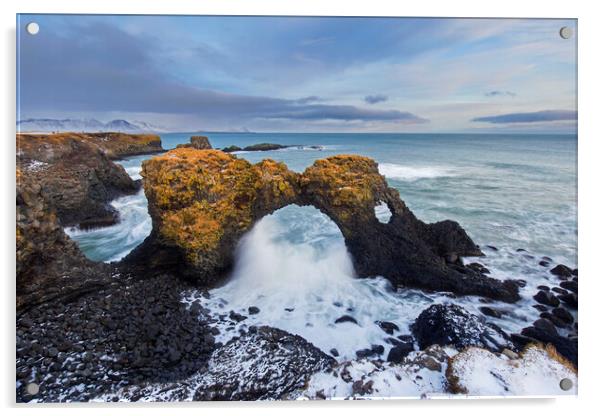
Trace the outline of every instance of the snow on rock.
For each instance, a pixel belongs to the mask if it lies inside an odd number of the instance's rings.
[[[163,401],[258,400],[288,399],[291,393],[303,388],[312,374],[331,368],[335,364],[335,360],[299,336],[274,328],[264,326],[252,329],[215,350],[212,355],[206,368],[186,379],[176,383],[150,384],[143,386],[129,386],[113,394],[100,397],[96,401]]]
[[[386,363],[379,360],[368,360],[350,361],[344,362],[335,368],[317,373],[311,378],[306,389],[298,395],[298,399],[392,398],[425,397],[434,394],[438,395],[446,391],[446,383],[445,373],[449,356],[443,348],[435,345],[424,350],[410,353],[401,364]],[[448,348],[449,353],[458,352]]]
[[[471,346],[487,348],[496,351],[501,351],[505,348],[515,349],[509,336],[497,326],[486,322],[483,318],[470,313],[459,305],[449,304],[435,304],[422,311],[411,327],[413,333],[421,348],[436,344],[441,345],[451,345],[458,349]]]
[[[22,168],[29,171],[36,172],[43,170],[49,166],[49,164],[48,163],[37,160],[32,160],[28,163],[23,165]]]
[[[577,394],[577,373],[570,363],[558,355],[554,348],[550,346],[546,348],[533,345],[528,347],[517,359],[510,359],[503,354],[497,355],[484,349],[471,347],[451,358],[447,373],[450,389],[453,393],[462,393],[475,396],[564,395]],[[572,388],[566,391],[560,389],[560,381],[565,378],[572,380]]]

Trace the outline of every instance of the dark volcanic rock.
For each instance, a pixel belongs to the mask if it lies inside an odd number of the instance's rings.
[[[358,325],[358,323],[356,319],[351,316],[347,315],[343,315],[335,320],[335,324],[345,323],[346,322],[353,323],[357,325]]]
[[[551,273],[557,276],[567,278],[572,276],[572,269],[571,269],[565,265],[561,264],[559,264],[550,270],[550,274]]]
[[[316,372],[328,369],[335,365],[336,361],[302,338],[278,329],[267,327],[259,327],[255,333],[248,333],[227,343],[214,352],[208,366],[209,371],[201,376],[193,400],[255,400],[284,399],[287,394],[303,387],[311,375]]]
[[[46,402],[63,401],[84,401],[128,384],[176,381],[187,377],[205,366],[214,347],[214,340],[209,327],[180,301],[181,292],[192,288],[173,276],[160,276],[142,280],[114,275],[110,285],[67,303],[51,302],[26,310],[17,321],[17,368],[27,368],[32,371],[17,373],[17,401],[27,401],[32,398],[26,394],[25,386],[32,381],[40,385],[40,392],[35,398]]]
[[[22,176],[27,178],[40,187],[40,192],[50,209],[55,212],[62,226],[78,225],[83,229],[112,224],[118,221],[118,212],[108,203],[117,196],[134,193],[140,189],[140,183],[133,181],[122,166],[111,161],[106,149],[98,146],[86,135],[66,133],[54,135],[39,135],[17,134],[17,167],[21,172]]]
[[[192,136],[190,139],[190,143],[180,144],[177,145],[176,148],[192,148],[200,150],[211,149],[212,149],[212,147],[210,143],[208,138],[205,136]]]
[[[533,326],[538,329],[543,331],[551,335],[555,336],[559,335],[552,321],[549,320],[544,318],[540,318],[533,322]]]
[[[260,311],[259,307],[251,306],[248,308],[248,311],[249,315],[254,315],[259,313]]]
[[[545,312],[549,309],[544,305],[538,304],[534,305],[531,306],[541,312]]]
[[[576,309],[578,308],[578,297],[576,293],[569,293],[565,295],[560,295],[559,294],[558,299],[568,306],[573,308]]]
[[[382,355],[384,352],[384,347],[381,345],[373,345],[368,349],[364,349],[356,351],[356,355],[357,359],[361,359],[376,356]]]
[[[564,282],[560,282],[560,287],[564,288],[564,289],[568,290],[577,294],[578,292],[578,282],[574,281],[562,281]]]
[[[291,146],[272,143],[258,143],[260,144],[256,144],[244,147],[243,151],[266,151],[277,150],[286,148]]]
[[[230,311],[229,316],[230,319],[236,322],[240,322],[247,319],[247,317],[245,316],[235,312],[236,311]]]
[[[560,303],[558,299],[555,295],[548,291],[546,291],[540,290],[533,298],[539,303],[550,306],[555,307],[559,305]]]
[[[233,145],[220,149],[224,152],[228,153],[237,151],[241,151],[243,149],[238,146]]]
[[[395,363],[401,363],[408,354],[413,351],[413,345],[410,343],[400,343],[392,348],[389,353],[387,357],[387,361]]]
[[[561,307],[557,307],[552,310],[553,315],[567,324],[570,324],[574,322],[574,319],[572,315],[565,309]]]
[[[471,346],[481,347],[496,351],[500,351],[506,348],[513,349],[513,345],[509,340],[509,336],[496,326],[487,323],[476,315],[471,314],[458,305],[445,305],[437,304],[431,306],[423,311],[412,325],[411,329],[421,349],[435,344],[442,345],[451,345],[459,349]]]
[[[74,298],[88,292],[96,291],[110,281],[110,267],[104,264],[98,264],[86,259],[75,243],[65,234],[54,213],[43,195],[42,188],[31,176],[23,174],[21,170],[17,168],[16,213],[16,303],[18,313],[34,305],[54,299]]]
[[[479,309],[484,315],[496,318],[500,318],[502,317],[502,313],[498,310],[490,307],[484,306],[479,308]]]
[[[207,286],[217,283],[233,265],[235,249],[241,237],[262,217],[290,204],[312,205],[331,218],[341,230],[359,276],[383,275],[397,286],[407,286],[466,295],[478,295],[513,303],[519,299],[517,282],[493,279],[460,264],[446,264],[445,257],[453,253],[459,256],[477,256],[483,254],[457,222],[449,221],[427,224],[417,219],[400,198],[397,190],[390,188],[373,160],[361,156],[341,155],[319,160],[300,174],[290,171],[284,164],[265,160],[254,165],[221,151],[186,149],[177,149],[144,162],[142,173],[154,228],[152,234],[135,253],[155,253],[161,251],[165,254],[165,263],[177,267],[178,272],[196,280],[201,285]],[[374,207],[384,202],[393,214],[390,221],[384,225],[375,217]],[[149,255],[128,258],[141,263],[148,261]]]
[[[553,345],[559,353],[569,360],[576,366],[578,365],[578,344],[577,339],[571,339],[553,334],[545,330],[534,327],[528,327],[522,330],[521,335],[526,338],[517,337],[513,335],[512,339],[523,348],[525,344],[534,340],[545,343],[549,343]]]
[[[395,324],[391,322],[383,321],[376,321],[377,325],[384,331],[388,334],[391,335],[395,332],[393,331],[399,331],[399,327]]]

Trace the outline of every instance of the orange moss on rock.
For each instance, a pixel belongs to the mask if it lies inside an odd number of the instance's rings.
[[[284,164],[268,159],[255,164],[218,150],[199,150],[183,146],[144,162],[142,173],[151,216],[153,220],[153,232],[147,242],[130,257],[144,262],[144,249],[166,255],[164,264],[182,264],[179,270],[207,286],[215,282],[231,267],[236,245],[245,232],[264,216],[289,204],[312,205],[330,217],[341,230],[353,259],[356,272],[361,276],[381,275],[390,279],[394,284],[485,296],[513,302],[518,299],[518,286],[478,275],[470,269],[460,271],[447,265],[439,252],[442,247],[453,250],[460,256],[478,253],[478,249],[457,223],[449,222],[443,226],[431,227],[417,219],[400,199],[398,191],[388,186],[375,161],[367,157],[352,155],[340,155],[317,161],[300,174],[293,172]],[[374,208],[381,202],[387,205],[392,214],[388,223],[382,223],[376,218]]]
[[[142,172],[146,195],[150,202],[150,211],[159,233],[164,242],[184,250],[187,260],[199,266],[212,257],[212,251],[221,250],[223,245],[247,231],[260,214],[259,202],[266,203],[293,198],[296,194],[294,189],[296,176],[283,164],[272,161],[266,161],[253,165],[247,161],[217,150],[199,150],[191,148],[179,148],[144,162]]]
[[[130,134],[114,132],[98,133],[84,133],[67,132],[63,133],[43,133],[39,134],[21,133],[17,134],[17,152],[27,155],[33,159],[45,161],[44,159],[50,156],[54,159],[60,157],[63,151],[67,151],[70,142],[81,142],[88,143],[97,147],[103,151],[109,158],[116,159],[133,155],[163,151],[160,136],[153,134]]]

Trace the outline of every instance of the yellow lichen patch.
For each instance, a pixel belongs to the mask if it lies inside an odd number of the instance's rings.
[[[384,179],[379,173],[375,162],[371,159],[366,157],[353,155],[339,155],[317,161],[304,172],[301,180],[302,186],[312,187],[312,192],[321,194],[330,201],[332,206],[354,206],[370,205],[374,204],[376,190],[387,186]]]
[[[125,155],[161,150],[161,140],[159,136],[152,134],[132,134],[108,132],[109,133],[81,133],[68,132],[64,133],[45,133],[37,134],[21,133],[16,135],[17,145],[17,152],[30,157],[34,158],[43,150],[53,149],[59,152],[70,151],[70,143],[77,142],[87,143],[95,146],[102,150],[108,157],[113,158],[119,157]]]
[[[269,190],[269,197],[276,199],[280,198],[288,200],[297,196],[297,191],[298,175],[295,173],[289,170],[286,164],[269,159],[265,159],[255,165],[261,179],[260,185],[267,186]]]
[[[168,242],[184,249],[188,258],[194,262],[203,251],[215,249],[219,245],[221,238],[228,229],[233,227],[239,230],[246,230],[252,223],[252,208],[260,181],[259,170],[246,161],[216,150],[199,150],[191,148],[179,148],[144,162],[142,172],[147,198],[157,210],[160,225],[159,232]]]

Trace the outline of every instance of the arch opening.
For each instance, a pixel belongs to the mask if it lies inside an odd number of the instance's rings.
[[[390,221],[393,215],[392,211],[384,201],[380,201],[375,205],[374,210],[375,215],[379,222],[386,224],[390,223]]]

